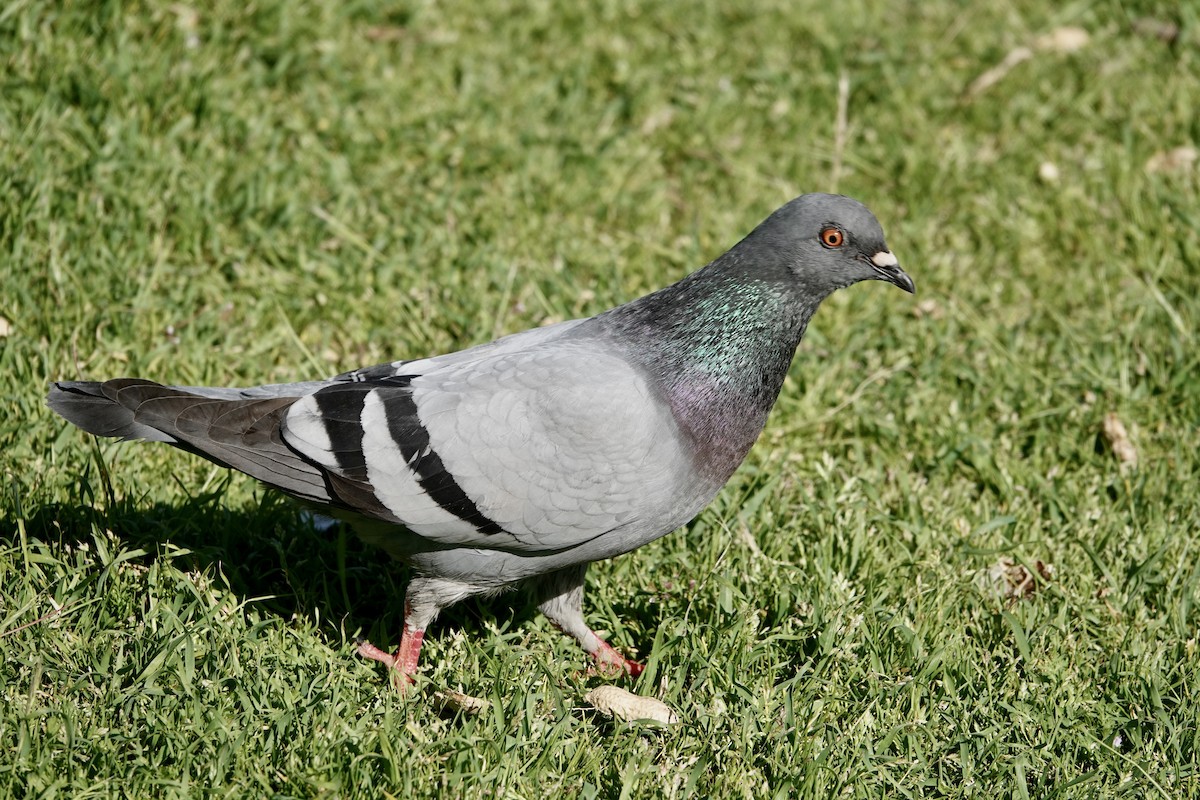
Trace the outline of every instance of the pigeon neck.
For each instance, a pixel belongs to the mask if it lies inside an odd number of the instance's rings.
[[[737,468],[760,433],[777,397],[795,351],[821,298],[804,298],[786,281],[749,277],[727,256],[673,285],[603,315],[626,349],[628,357],[644,368],[663,391],[684,433],[691,439],[698,466],[722,483]]]

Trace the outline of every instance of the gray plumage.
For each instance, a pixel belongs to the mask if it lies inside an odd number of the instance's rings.
[[[890,254],[878,223],[866,208],[848,197],[805,194],[779,209],[727,253],[674,285],[594,317],[518,333],[462,352],[359,369],[327,380],[239,389],[165,386],[141,379],[54,383],[47,404],[65,418],[94,435],[164,442],[235,469],[355,524],[361,536],[413,566],[400,649],[395,658],[365,651],[408,675],[415,671],[422,633],[441,609],[468,596],[493,593],[522,582],[530,585],[540,610],[603,663],[640,671],[595,635],[582,620],[582,586],[587,563],[629,551],[685,524],[707,504],[736,469],[761,431],[801,337],[820,302],[835,290],[862,280],[886,280],[912,293],[914,285]]]

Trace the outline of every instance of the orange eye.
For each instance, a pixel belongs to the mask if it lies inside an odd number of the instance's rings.
[[[832,248],[836,248],[841,247],[844,243],[844,235],[842,231],[835,227],[830,226],[822,230],[819,237],[822,244],[827,247]]]

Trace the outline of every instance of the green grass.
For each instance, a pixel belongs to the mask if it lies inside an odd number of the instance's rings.
[[[1200,168],[1148,173],[1154,154],[1200,141],[1200,18],[1186,2],[766,3],[739,12],[715,3],[502,3],[252,2],[52,3],[16,0],[0,13],[0,343],[0,792],[7,796],[716,797],[1199,797],[1200,624]],[[43,408],[49,379],[137,375],[178,384],[244,384],[312,378],[379,361],[452,350],[551,320],[591,314],[674,280],[721,252],[778,205],[800,192],[833,188],[873,207],[920,292],[915,300],[875,283],[843,291],[818,312],[764,436],[716,503],[685,530],[591,571],[588,619],[650,665],[633,689],[666,700],[684,720],[672,728],[609,722],[584,709],[586,658],[517,597],[455,607],[430,632],[416,696],[391,692],[379,667],[353,657],[355,635],[395,642],[406,575],[341,530],[319,533],[291,506],[248,481],[162,446],[95,442]],[[1087,29],[1091,41],[1073,54],[1040,50],[982,94],[967,87],[1014,49],[1064,24]],[[1002,556],[1056,570],[1029,598],[1008,603],[979,580]],[[1125,472],[1096,439],[1109,411],[1131,427],[1141,463]],[[439,712],[432,693],[456,687],[494,703],[477,718]],[[839,75],[850,81],[843,147],[836,143]],[[1146,16],[1180,25],[1170,43],[1134,24]],[[1039,180],[1042,162],[1058,165],[1058,181]]]

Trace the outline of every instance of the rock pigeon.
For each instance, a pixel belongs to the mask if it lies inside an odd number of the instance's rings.
[[[412,567],[399,646],[394,656],[364,641],[358,651],[395,669],[401,686],[416,673],[423,633],[443,608],[469,597],[494,595],[519,584],[530,588],[538,609],[608,670],[640,674],[642,665],[627,659],[587,626],[581,610],[587,564],[628,552],[684,525],[707,505],[743,460],[763,428],[806,327],[821,301],[837,289],[865,280],[884,280],[912,294],[916,287],[887,247],[880,225],[865,205],[844,196],[808,193],[782,206],[730,250],[677,283],[595,316],[517,333],[463,351],[357,369],[326,380],[242,388],[168,386],[141,379],[54,382],[48,407],[84,430],[99,436],[164,442],[250,476],[355,527],[360,536]]]

